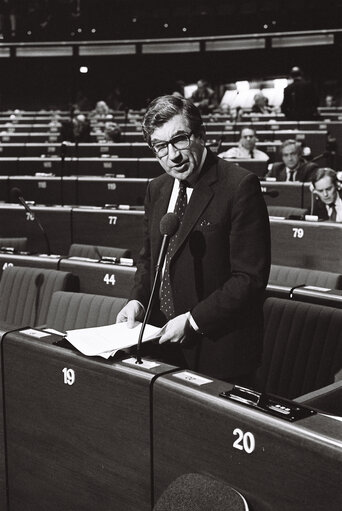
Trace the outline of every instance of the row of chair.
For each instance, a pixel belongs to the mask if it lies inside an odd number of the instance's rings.
[[[342,310],[328,306],[272,297],[268,297],[265,302],[264,309],[265,330],[263,359],[257,375],[257,388],[263,391],[274,393],[283,397],[293,398],[332,383],[342,367]],[[24,327],[48,327],[63,332],[71,329],[98,326],[114,323],[117,314],[126,302],[127,298],[99,295],[79,292],[79,282],[75,274],[65,271],[16,266],[7,268],[2,275],[0,283],[0,325],[3,330]]]

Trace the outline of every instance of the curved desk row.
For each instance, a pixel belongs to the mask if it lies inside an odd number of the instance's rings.
[[[158,363],[145,362],[141,367],[125,355],[115,362],[86,357],[75,351],[55,344],[61,339],[56,335],[40,336],[38,331],[4,333],[2,337],[1,411],[0,418],[0,489],[1,509],[15,511],[58,511],[62,509],[89,511],[98,510],[149,511],[164,489],[179,475],[190,472],[204,473],[227,482],[242,494],[254,511],[312,511],[340,511],[342,506],[341,481],[342,443],[341,422],[336,418],[280,400],[263,401],[264,412],[255,406],[256,395],[250,393],[250,405],[220,396],[232,390],[233,385]],[[310,406],[315,402],[311,395]],[[291,414],[295,420],[287,420]]]

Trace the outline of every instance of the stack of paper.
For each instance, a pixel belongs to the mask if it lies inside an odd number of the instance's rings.
[[[107,359],[111,356],[114,356],[117,351],[136,345],[138,341],[142,324],[140,323],[133,328],[128,328],[126,322],[114,324],[100,327],[96,327],[72,330],[67,331],[66,336],[67,340],[78,350],[85,355],[90,356],[100,356]],[[162,329],[148,324],[146,324],[142,342],[145,342],[160,337]]]

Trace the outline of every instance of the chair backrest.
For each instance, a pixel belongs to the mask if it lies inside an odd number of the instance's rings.
[[[15,266],[16,267],[9,267],[3,271],[0,283],[0,322],[19,327],[22,326],[37,326],[45,323],[49,304],[53,292],[59,290],[77,290],[78,286],[78,279],[69,272],[65,272],[57,270]]]
[[[332,307],[271,297],[265,300],[264,309],[264,317],[265,321],[263,355],[261,365],[257,372],[257,389],[263,391],[292,399],[332,383],[335,375],[342,368],[342,310]]]
[[[160,497],[152,511],[248,511],[249,507],[244,497],[237,491],[223,481],[217,480],[209,476],[193,473],[189,473],[179,477],[170,484]]]
[[[104,246],[93,245],[83,244],[78,244],[74,243],[70,247],[68,256],[73,257],[77,256],[80,257],[85,257],[99,260],[103,257],[117,257],[115,258],[127,257],[127,258],[131,257],[131,253],[129,249],[125,248],[121,248]]]
[[[10,247],[16,250],[17,251],[24,251],[27,249],[27,245],[28,239],[25,237],[0,237],[0,247]]]
[[[108,325],[109,324],[115,323],[117,314],[127,302],[127,298],[122,298],[98,295],[91,294],[66,292],[58,291],[53,294],[49,307],[46,323],[48,327],[54,328],[62,332],[73,329]]]
[[[304,284],[307,285],[323,287],[331,289],[342,289],[342,274],[325,271],[277,265],[272,264],[271,267],[269,279],[269,284],[274,284],[293,287]]]
[[[305,215],[308,214],[308,209],[292,207],[288,206],[272,205],[268,205],[267,208],[269,216],[282,217],[289,218],[304,219]]]

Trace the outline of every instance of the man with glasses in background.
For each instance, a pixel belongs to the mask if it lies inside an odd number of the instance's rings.
[[[129,302],[118,315],[117,322],[127,321],[129,327],[142,320],[148,303],[162,239],[159,227],[164,214],[175,211],[180,218],[179,228],[170,240],[160,284],[159,293],[148,322],[158,326],[165,325],[159,344],[144,345],[147,354],[166,362],[211,376],[247,385],[252,383],[253,376],[260,359],[262,347],[264,290],[268,280],[270,260],[270,237],[268,216],[257,175],[215,156],[205,145],[205,132],[200,112],[189,100],[172,96],[162,96],[151,102],[145,115],[142,126],[145,138],[166,173],[150,181],[145,200],[144,245],[137,263],[137,271]]]

